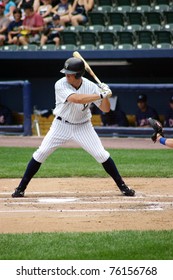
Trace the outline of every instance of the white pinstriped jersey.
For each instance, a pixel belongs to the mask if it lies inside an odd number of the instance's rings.
[[[96,84],[89,80],[83,77],[82,78],[82,83],[79,89],[75,89],[73,86],[68,83],[66,77],[63,77],[55,83],[55,92],[56,106],[53,112],[55,116],[59,116],[63,119],[71,123],[83,123],[91,119],[90,104],[77,104],[69,102],[67,102],[67,98],[72,94],[76,93],[81,94],[100,94],[101,90],[100,89]],[[101,103],[101,99],[92,103],[99,107]]]

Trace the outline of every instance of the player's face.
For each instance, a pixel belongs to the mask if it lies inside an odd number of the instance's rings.
[[[66,78],[68,83],[72,85],[73,87],[77,88],[81,83],[81,79],[76,79],[76,74],[65,74]]]
[[[138,106],[140,110],[144,110],[146,107],[146,102],[141,101],[137,103]]]
[[[76,81],[75,74],[65,74],[67,80],[71,85],[72,81],[73,83],[75,79]]]

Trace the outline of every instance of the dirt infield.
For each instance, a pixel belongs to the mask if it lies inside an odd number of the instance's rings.
[[[81,231],[85,232],[98,231],[125,230],[152,230],[173,229],[172,213],[173,207],[173,178],[126,178],[126,182],[136,190],[136,197],[126,197],[121,195],[111,178],[59,178],[41,179],[33,178],[28,187],[25,198],[20,198],[12,199],[11,194],[19,182],[19,179],[0,179],[0,233],[33,232],[49,232],[58,231],[62,232]],[[149,139],[109,139],[107,138],[102,140],[105,147],[114,148],[134,148],[145,149],[162,148],[159,144],[154,145]],[[0,146],[28,146],[37,147],[41,142],[42,138],[36,137],[0,137]],[[68,143],[68,148],[75,145],[72,143]]]

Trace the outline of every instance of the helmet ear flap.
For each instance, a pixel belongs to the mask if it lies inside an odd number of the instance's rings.
[[[75,74],[75,78],[78,79],[79,79],[85,74],[85,70],[81,72]]]

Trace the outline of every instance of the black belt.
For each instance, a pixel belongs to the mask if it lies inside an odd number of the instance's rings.
[[[59,116],[58,115],[57,120],[58,120],[62,121],[63,119]],[[64,120],[65,123],[70,123],[66,120]]]
[[[82,123],[71,123],[66,120],[62,119],[59,115],[56,119],[62,121],[66,123],[68,123],[72,125],[80,125],[88,122],[89,120],[86,121]]]

